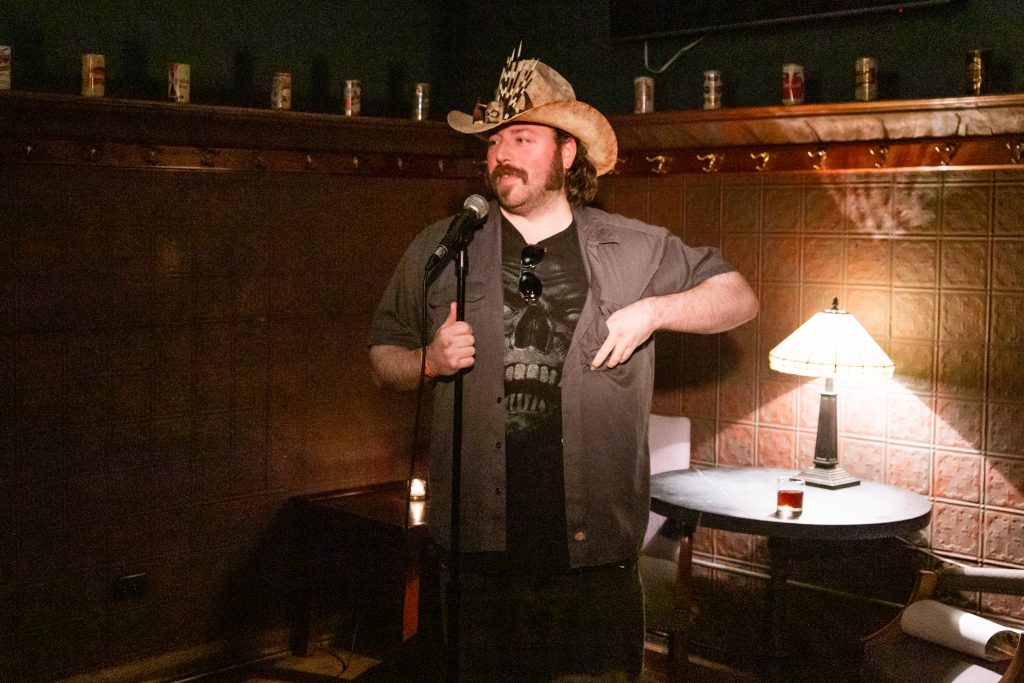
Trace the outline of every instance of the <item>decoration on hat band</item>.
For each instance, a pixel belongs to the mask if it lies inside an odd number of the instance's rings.
[[[518,47],[510,54],[500,75],[495,99],[485,106],[478,103],[474,109],[473,123],[497,123],[511,118],[533,107],[532,103],[526,91],[531,83],[538,60],[520,60],[522,45],[521,40]]]

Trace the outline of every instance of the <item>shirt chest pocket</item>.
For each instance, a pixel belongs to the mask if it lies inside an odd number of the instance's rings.
[[[430,289],[427,298],[427,316],[431,340],[438,329],[448,318],[451,313],[452,304],[455,300],[454,287],[449,292],[447,288]],[[473,325],[473,321],[479,321],[484,308],[484,296],[482,290],[467,292],[465,299],[464,319]]]

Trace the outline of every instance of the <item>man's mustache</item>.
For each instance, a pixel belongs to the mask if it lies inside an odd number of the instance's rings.
[[[497,181],[500,176],[509,175],[520,178],[525,184],[528,180],[528,173],[523,169],[517,168],[507,164],[498,164],[492,171],[490,175],[492,182]]]

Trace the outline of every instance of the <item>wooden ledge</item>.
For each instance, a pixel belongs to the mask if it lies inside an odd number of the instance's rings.
[[[658,149],[695,149],[713,147],[808,144],[835,142],[886,141],[906,139],[1024,134],[1024,94],[918,100],[860,102],[823,105],[806,105],[671,112],[610,117],[621,151]]]

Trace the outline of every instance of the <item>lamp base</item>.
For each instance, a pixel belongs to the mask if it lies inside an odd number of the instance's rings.
[[[823,468],[815,466],[801,470],[799,477],[805,481],[807,485],[830,489],[836,489],[859,485],[862,482],[857,478],[849,474],[844,468],[837,466],[829,468]]]

